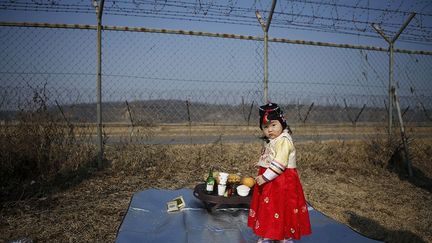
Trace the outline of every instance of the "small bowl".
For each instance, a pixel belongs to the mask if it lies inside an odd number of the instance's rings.
[[[237,194],[244,197],[248,195],[250,191],[250,188],[248,186],[244,185],[241,185],[236,188],[237,190]]]

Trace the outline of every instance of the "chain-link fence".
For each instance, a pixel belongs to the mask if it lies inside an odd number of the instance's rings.
[[[383,122],[387,119],[389,79],[389,58],[387,52],[374,50],[300,45],[274,43],[271,47],[270,64],[270,95],[272,99],[292,106],[290,117],[296,122],[338,123],[351,122]],[[430,83],[432,56],[398,53],[395,61],[396,65],[394,78],[398,84],[398,93],[404,113],[404,120],[415,122],[430,122],[430,110],[432,103],[432,91]]]
[[[257,125],[257,106],[263,103],[263,38],[174,31],[105,27],[102,36],[102,83],[103,123],[108,124],[145,124],[234,125]],[[350,124],[378,122],[384,124],[387,118],[389,63],[388,52],[377,48],[347,48],[271,39],[269,45],[269,97],[271,101],[281,104],[285,109],[288,121],[292,124]],[[33,110],[35,95],[44,94],[45,101],[52,114],[69,122],[96,123],[96,32],[94,27],[78,26],[21,27],[4,25],[0,27],[1,54],[0,65],[0,117],[3,122],[14,122],[19,111]],[[394,74],[404,119],[409,123],[432,123],[432,95],[431,80],[432,54],[423,52],[396,52]]]

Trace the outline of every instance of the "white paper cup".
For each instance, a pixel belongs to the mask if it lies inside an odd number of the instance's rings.
[[[226,184],[229,174],[224,172],[220,172],[219,175],[220,184]]]
[[[226,185],[224,184],[218,184],[218,194],[219,196],[223,196],[225,192],[226,188]]]

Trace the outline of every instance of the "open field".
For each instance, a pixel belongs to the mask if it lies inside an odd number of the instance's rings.
[[[103,133],[109,137],[142,137],[150,140],[155,137],[182,137],[209,136],[213,137],[222,136],[261,136],[261,132],[258,126],[254,123],[253,125],[229,124],[219,124],[193,123],[190,125],[186,123],[168,123],[164,124],[132,125],[128,123],[103,123]],[[293,133],[297,136],[304,136],[309,135],[313,136],[332,135],[365,135],[365,136],[378,134],[387,135],[387,123],[358,123],[355,125],[348,123],[324,124],[306,124],[290,124]],[[410,123],[405,125],[405,130],[408,136],[415,137],[421,135],[429,135],[432,137],[432,123]],[[83,134],[92,136],[96,136],[96,124],[92,123],[72,123],[73,132],[79,135]],[[24,125],[17,123],[9,123],[5,124],[0,124],[0,128],[4,131]],[[60,123],[57,125],[63,127],[65,132],[69,132],[71,127],[64,123]],[[393,124],[393,132],[397,135],[400,131],[399,124]]]
[[[218,142],[237,143],[248,142],[256,142],[257,138],[261,136],[261,131],[257,126],[231,125],[193,124],[191,127],[186,124],[163,124],[151,126],[137,126],[133,127],[126,124],[106,124],[104,127],[104,132],[107,144],[118,144],[127,141],[131,143],[152,144],[204,144]],[[371,136],[380,136],[387,139],[387,131],[384,124],[368,123],[354,125],[350,124],[296,124],[292,126],[296,141],[304,142],[309,141],[350,140],[366,140]],[[429,124],[412,124],[405,129],[408,138],[432,138],[432,126]],[[400,138],[400,131],[398,127],[394,127],[394,131],[395,137]],[[94,142],[96,138],[94,132],[93,135]]]
[[[123,136],[135,132],[146,133],[144,132],[154,133],[150,135],[159,136],[197,135],[204,136],[231,135],[247,135],[252,134],[261,135],[258,127],[255,123],[251,126],[235,124],[193,124],[191,125],[178,123],[176,124],[163,124],[144,126],[131,126],[130,124],[108,123],[104,123],[104,130],[107,134]],[[387,124],[383,123],[359,123],[355,126],[348,123],[338,123],[336,124],[291,124],[293,132],[297,135],[310,135],[333,134],[373,134],[385,132]],[[421,133],[432,133],[432,123],[416,123],[406,125],[405,128],[408,133],[418,134]],[[393,124],[395,133],[399,131],[398,124]]]
[[[0,228],[0,243],[26,236],[40,242],[110,242],[114,241],[117,230],[127,209],[129,201],[134,193],[150,188],[176,189],[181,188],[192,188],[201,181],[209,165],[215,166],[216,169],[244,175],[255,175],[256,171],[254,164],[261,150],[261,143],[226,143],[219,142],[210,144],[176,145],[147,145],[128,143],[107,146],[105,152],[109,165],[103,170],[95,171],[90,168],[83,173],[79,173],[65,181],[65,185],[58,185],[49,192],[32,197],[2,202]],[[386,168],[392,152],[387,149],[384,142],[372,134],[368,140],[354,141],[314,141],[297,143],[299,171],[307,199],[316,209],[337,220],[370,237],[388,242],[432,242],[432,209],[432,139],[415,139],[410,141],[410,152],[416,175],[411,180],[401,179],[398,174],[390,171]]]
[[[107,144],[117,144],[123,142],[120,140],[126,138],[129,142],[145,144],[204,144],[217,142],[232,143],[255,142],[261,135],[260,129],[256,126],[220,125],[196,125],[189,127],[186,125],[177,124],[173,125],[162,125],[151,127],[133,127],[118,126],[105,127],[105,132],[107,135]],[[371,136],[380,136],[387,139],[387,132],[385,127],[381,124],[372,124],[361,124],[354,126],[351,124],[341,124],[301,125],[297,124],[293,126],[296,141],[300,142],[313,141],[346,140],[344,141],[357,140],[366,140]],[[406,132],[409,138],[432,138],[432,127],[424,125],[408,126]],[[399,128],[394,128],[394,135],[400,139]]]
[[[106,123],[103,127],[103,132],[107,143],[113,143],[117,144],[125,141],[137,143],[150,144],[193,144],[197,143],[202,144],[215,142],[221,140],[225,142],[255,142],[257,138],[261,136],[261,130],[256,126],[250,126],[234,124],[214,125],[216,124],[194,124],[190,125],[181,123],[175,124],[163,124],[143,126],[131,126],[130,124],[110,123]],[[386,124],[380,123],[360,123],[356,125],[345,123],[338,124],[296,124],[292,125],[292,129],[295,135],[296,141],[315,141],[338,140],[362,140],[366,139],[370,136],[378,136],[387,137]],[[408,124],[405,128],[408,138],[432,138],[432,125],[428,123]],[[96,126],[93,124],[79,124],[74,128],[74,132],[91,136],[95,142],[96,136]],[[400,137],[400,128],[394,125],[394,133],[396,137]],[[65,132],[69,129],[65,127]]]

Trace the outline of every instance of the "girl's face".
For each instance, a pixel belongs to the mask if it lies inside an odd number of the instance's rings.
[[[263,132],[266,137],[270,139],[273,139],[279,136],[283,131],[283,129],[281,123],[277,120],[272,120],[268,123],[263,125]]]

